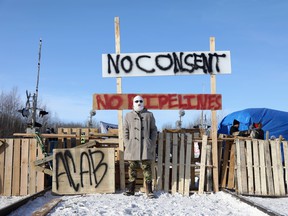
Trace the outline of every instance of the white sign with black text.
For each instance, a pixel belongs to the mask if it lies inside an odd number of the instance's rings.
[[[157,53],[140,53],[102,54],[102,77],[122,77],[145,76],[160,76],[205,74],[211,75],[214,74],[231,74],[231,70],[230,51],[218,51],[214,52],[179,52]]]

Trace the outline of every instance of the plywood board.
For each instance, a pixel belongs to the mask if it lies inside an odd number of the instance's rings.
[[[73,148],[71,149],[55,149],[53,152],[53,171],[52,192],[59,194],[75,194],[98,193],[115,193],[115,163],[114,148]]]

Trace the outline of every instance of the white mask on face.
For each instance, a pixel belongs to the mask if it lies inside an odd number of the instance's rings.
[[[133,109],[137,112],[139,112],[143,110],[144,108],[144,101],[142,97],[138,95],[139,96],[134,97],[133,102]]]

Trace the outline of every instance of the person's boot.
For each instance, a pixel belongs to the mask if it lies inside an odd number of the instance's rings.
[[[151,181],[146,181],[146,193],[147,197],[153,199],[151,198],[155,198],[152,188],[152,181],[150,180]]]
[[[127,189],[124,193],[124,195],[129,196],[135,195],[135,187],[136,181],[132,181],[134,182],[129,182]]]

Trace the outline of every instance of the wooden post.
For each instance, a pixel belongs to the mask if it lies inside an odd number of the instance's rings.
[[[118,152],[119,158],[120,180],[120,186],[121,190],[124,190],[125,188],[125,173],[124,156],[124,152],[123,133],[123,112],[122,110],[118,110],[118,127],[119,147],[119,154]],[[115,25],[115,44],[116,54],[120,54],[120,24],[119,17],[115,17],[114,21]],[[117,87],[117,93],[120,94],[122,93],[122,79],[121,77],[117,77],[116,83]]]
[[[217,111],[213,110],[211,111],[212,121],[212,153],[213,173],[213,182],[214,192],[218,192],[219,191],[218,164],[218,149],[217,144],[218,146],[217,137]],[[210,76],[211,88],[211,94],[216,94],[216,76],[217,75],[213,74]],[[214,37],[210,37],[210,51],[213,52],[215,51],[215,39]]]

